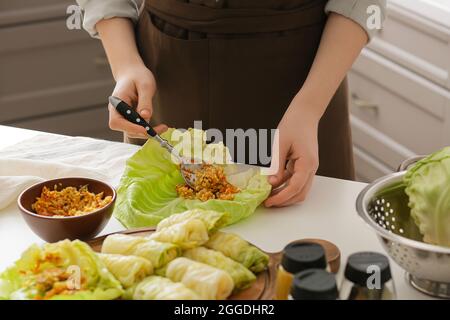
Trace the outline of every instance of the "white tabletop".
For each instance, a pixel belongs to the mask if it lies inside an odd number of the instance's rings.
[[[341,266],[344,266],[348,255],[358,251],[373,251],[384,252],[375,234],[357,215],[355,208],[355,201],[358,194],[366,184],[321,177],[316,177],[310,195],[304,203],[286,208],[274,209],[258,208],[253,216],[229,228],[229,230],[237,233],[264,250],[271,252],[280,251],[285,245],[291,241],[304,238],[322,238],[333,242],[340,248],[342,256]],[[40,239],[31,231],[21,217],[18,210],[13,205],[0,213],[0,270],[2,270],[18,258],[21,252],[32,243],[43,243]],[[404,272],[391,260],[392,271],[399,299],[429,299],[429,297],[416,291],[406,282]],[[0,126],[0,149],[13,145],[38,134],[39,132]],[[124,229],[117,220],[113,218],[102,233],[108,233]]]

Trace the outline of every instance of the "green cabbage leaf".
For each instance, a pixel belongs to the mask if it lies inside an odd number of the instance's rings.
[[[174,129],[170,129],[161,136],[174,145],[181,153],[187,157],[186,150],[191,153],[191,158],[196,158],[197,152],[202,152],[204,162],[213,163],[218,159],[223,160],[225,173],[230,182],[242,190],[235,195],[234,200],[222,200],[214,199],[203,202],[199,200],[190,200],[179,197],[176,191],[176,185],[184,183],[177,164],[173,161],[170,153],[166,151],[153,139],[149,139],[143,147],[127,161],[126,167],[119,186],[114,215],[125,227],[130,228],[155,226],[162,220],[176,213],[181,213],[191,209],[197,209],[212,210],[229,214],[227,225],[235,223],[251,215],[255,210],[270,194],[271,188],[266,176],[262,175],[259,168],[254,167],[244,171],[236,170],[237,165],[229,162],[229,153],[225,146],[221,143],[207,145],[205,132],[194,129],[183,132]],[[186,134],[190,137],[185,139]]]
[[[409,198],[409,206],[411,209],[411,215],[424,237],[425,242],[432,244],[450,247],[450,147],[447,147],[423,159],[410,168],[405,175],[404,180],[406,187],[405,191]]]

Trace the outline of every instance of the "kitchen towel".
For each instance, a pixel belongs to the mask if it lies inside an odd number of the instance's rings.
[[[137,151],[139,147],[127,144],[81,137],[70,137],[46,134],[41,134],[18,144],[0,150],[0,211],[14,202],[22,191],[33,184],[49,179],[65,177],[84,177],[96,179],[109,183],[116,187],[119,183],[127,159]]]

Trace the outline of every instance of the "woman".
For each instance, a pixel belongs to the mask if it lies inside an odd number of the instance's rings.
[[[91,34],[101,39],[109,60],[116,83],[113,94],[135,106],[142,117],[159,125],[154,128],[160,132],[168,128],[160,123],[182,128],[192,126],[194,120],[202,120],[204,128],[217,128],[223,131],[227,128],[279,128],[279,163],[285,164],[269,180],[274,187],[287,183],[283,190],[266,200],[265,206],[287,206],[304,200],[311,186],[315,174],[345,179],[353,179],[353,160],[345,75],[375,30],[368,28],[369,6],[376,5],[384,18],[385,0],[146,0],[141,3],[135,0],[77,0],[85,12],[84,26]],[[144,128],[125,121],[110,104],[110,128],[124,132],[128,138],[147,138]]]

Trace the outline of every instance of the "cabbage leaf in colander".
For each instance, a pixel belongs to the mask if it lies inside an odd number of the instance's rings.
[[[191,209],[203,209],[229,213],[228,224],[233,224],[251,215],[255,210],[270,194],[271,188],[266,176],[261,175],[260,170],[256,168],[235,174],[235,165],[230,163],[223,166],[229,182],[239,187],[241,191],[235,195],[234,200],[222,200],[214,199],[203,202],[199,200],[190,200],[179,197],[175,189],[178,184],[183,184],[184,182],[178,167],[172,160],[170,153],[161,148],[155,140],[149,139],[143,147],[127,161],[126,168],[120,183],[114,212],[114,216],[127,228],[155,226],[163,219],[175,213],[181,213]],[[219,157],[225,161],[230,157],[223,143],[205,145],[206,137],[204,131],[192,129],[182,134],[180,130],[170,129],[162,136],[174,145],[180,148],[180,152],[184,155],[186,150],[191,150],[196,158],[196,152],[203,152],[203,162],[212,163]],[[183,139],[179,136],[190,134],[189,139]]]
[[[432,244],[450,247],[450,146],[431,155],[416,163],[413,167],[409,169],[404,178],[406,186],[405,191],[409,197],[409,206],[411,209],[411,214],[424,237],[424,241]]]

